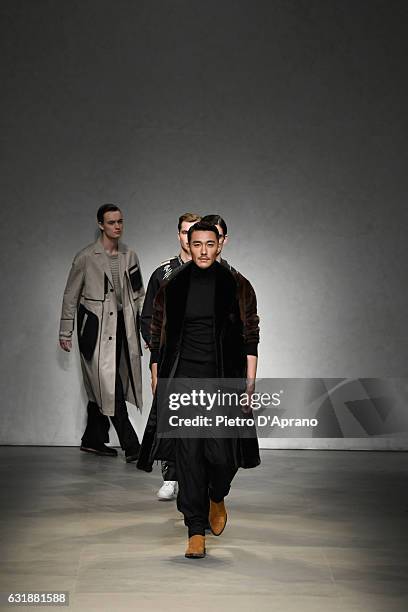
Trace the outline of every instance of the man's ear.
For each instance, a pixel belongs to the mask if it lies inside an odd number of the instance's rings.
[[[226,234],[224,238],[223,245],[227,244],[229,240],[229,236]]]
[[[103,224],[102,225],[99,221],[98,223],[98,227],[102,232],[104,231]]]

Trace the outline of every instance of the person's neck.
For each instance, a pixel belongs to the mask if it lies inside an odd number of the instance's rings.
[[[215,265],[216,262],[213,262],[209,267],[203,268],[199,267],[193,260],[192,265],[193,263],[193,269],[199,274],[203,274],[210,273],[214,270],[216,266]]]
[[[181,250],[179,254],[179,256],[182,262],[185,263],[189,261],[191,261],[191,255],[190,255],[183,250]]]
[[[114,255],[118,254],[118,239],[112,238],[107,237],[104,233],[102,236],[102,243],[105,251],[110,255]]]

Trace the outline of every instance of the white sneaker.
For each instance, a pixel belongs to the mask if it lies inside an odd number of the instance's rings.
[[[177,496],[178,489],[178,485],[177,481],[165,481],[157,493],[157,499],[164,501],[169,501],[175,499]]]

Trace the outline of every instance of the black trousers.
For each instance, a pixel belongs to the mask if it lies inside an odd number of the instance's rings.
[[[184,515],[184,522],[188,529],[188,535],[205,535],[205,529],[208,524],[209,501],[220,502],[228,495],[232,481],[237,471],[234,460],[233,443],[232,439],[212,438],[175,438],[175,453],[176,457],[175,466],[179,488],[177,503],[178,510]],[[176,378],[211,378],[216,376],[215,364],[206,362],[201,364],[193,363],[180,359],[176,374]]]
[[[161,460],[161,466],[162,476],[164,481],[177,481],[176,465],[174,461],[167,460],[163,460],[162,462]]]
[[[184,522],[188,529],[188,536],[197,535],[205,535],[205,529],[208,524],[209,500],[220,502],[228,495],[233,478],[237,471],[233,464],[228,458],[229,453],[227,447],[230,440],[205,438],[201,439],[193,438],[181,438],[175,440],[176,450],[176,468],[178,477],[179,491],[177,499],[178,510],[184,515]],[[226,461],[222,463],[215,463],[220,454],[224,455]]]
[[[119,310],[117,320],[116,343],[116,366],[115,389],[115,414],[110,419],[117,433],[122,450],[128,455],[137,454],[140,447],[139,441],[130,421],[125,400],[122,381],[119,372],[119,368],[122,350],[125,350],[125,356],[129,369],[130,367],[123,312]],[[109,441],[109,430],[110,426],[109,417],[102,414],[97,404],[92,401],[88,402],[87,411],[88,416],[87,423],[82,439],[82,445],[92,448],[96,448]]]

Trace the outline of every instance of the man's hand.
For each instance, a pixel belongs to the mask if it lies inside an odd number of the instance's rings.
[[[152,394],[154,395],[156,391],[157,383],[157,363],[152,363],[151,366],[151,384]]]
[[[253,355],[247,355],[247,370],[246,387],[245,392],[248,398],[248,405],[242,407],[243,413],[250,413],[252,409],[251,404],[253,394],[255,390],[256,375],[257,367],[257,357]]]
[[[246,392],[249,398],[252,398],[252,395],[255,391],[255,379],[247,379],[246,384]]]
[[[72,340],[68,339],[62,339],[62,338],[59,340],[60,346],[64,351],[69,352],[72,348]]]
[[[246,414],[250,413],[252,409],[251,404],[252,399],[252,395],[255,391],[255,379],[247,379],[246,384],[245,394],[246,394],[248,401],[247,405],[243,405],[242,407],[242,411]]]

